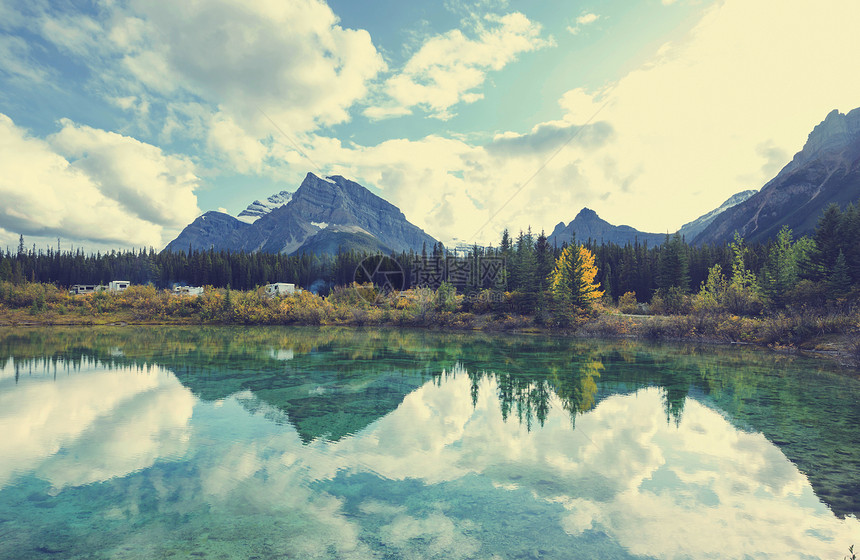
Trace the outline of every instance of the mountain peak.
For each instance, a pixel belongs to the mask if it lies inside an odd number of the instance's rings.
[[[578,242],[585,242],[589,239],[598,243],[614,243],[620,245],[637,242],[657,245],[662,244],[665,238],[664,234],[645,233],[625,225],[615,226],[603,219],[592,209],[584,207],[566,227],[562,221],[557,225],[548,239],[551,245],[560,245],[565,242],[569,243],[574,240]]]
[[[722,213],[695,238],[694,243],[722,243],[730,240],[736,231],[749,242],[763,242],[776,236],[781,227],[788,226],[797,237],[813,232],[819,216],[830,203],[844,207],[857,200],[860,189],[860,107],[845,114],[833,110],[811,131],[805,144],[789,163],[754,196]]]
[[[815,126],[808,136],[808,138],[801,151],[796,154],[786,169],[791,170],[806,163],[824,152],[835,152],[845,148],[860,137],[860,107],[844,114],[835,109],[831,111],[822,122]]]
[[[271,211],[284,205],[292,198],[293,193],[289,191],[283,190],[268,197],[265,201],[257,200],[251,203],[248,207],[238,214],[238,219],[246,223],[252,223],[263,216],[271,212]]]
[[[593,210],[584,206],[581,211],[576,215],[575,220],[589,220],[600,219],[597,213]]]
[[[167,247],[171,250],[186,250],[189,246],[207,249],[211,247],[240,251],[275,253],[292,253],[300,250],[335,252],[339,246],[351,249],[397,251],[419,250],[424,244],[434,245],[437,241],[409,221],[398,208],[359,184],[337,175],[323,179],[312,173],[307,173],[301,184],[295,192],[282,191],[264,201],[256,201],[237,219],[225,214],[220,221],[213,221],[208,214],[188,227]],[[231,234],[227,240],[222,236],[224,232]],[[326,233],[314,241],[315,236],[322,232]]]

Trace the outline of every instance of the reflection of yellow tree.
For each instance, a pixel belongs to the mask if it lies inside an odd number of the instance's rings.
[[[554,391],[561,401],[563,407],[570,415],[573,422],[576,415],[589,410],[595,405],[597,388],[596,378],[599,378],[604,367],[601,361],[597,357],[591,356],[580,362],[577,367],[569,371],[559,370],[552,371],[552,383]]]
[[[488,376],[496,381],[503,415],[514,414],[529,426],[535,418],[541,425],[548,414],[554,393],[572,417],[596,406],[597,380],[609,387],[616,382],[626,387],[663,386],[668,416],[679,420],[688,390],[693,385],[718,398],[725,392],[733,396],[738,410],[763,381],[761,371],[783,372],[782,364],[791,362],[795,357],[735,348],[730,352],[686,346],[662,347],[625,341],[608,345],[602,342],[553,338],[433,332],[403,329],[359,329],[344,327],[109,327],[0,330],[0,361],[49,358],[75,362],[84,356],[107,362],[157,363],[167,367],[184,365],[252,371],[274,367],[284,369],[281,350],[289,350],[296,358],[318,349],[337,361],[336,371],[341,378],[357,375],[366,376],[383,367],[385,371],[418,372],[423,376],[436,376],[460,363],[459,372],[467,372],[472,382],[470,390],[473,403],[477,403],[480,381]],[[787,402],[800,397],[786,393]],[[604,360],[613,365],[605,371]]]
[[[577,414],[590,410],[596,404],[597,382],[604,367],[598,356],[591,356],[585,359],[577,361],[572,369],[549,366],[549,376],[542,372],[518,375],[504,372],[486,373],[469,373],[472,382],[470,387],[473,405],[477,402],[478,386],[481,378],[489,376],[496,381],[499,403],[503,419],[506,420],[513,411],[519,420],[530,430],[535,418],[542,427],[548,415],[553,395],[557,396],[561,402],[562,408],[568,412],[573,420]],[[569,359],[568,355],[558,360]]]

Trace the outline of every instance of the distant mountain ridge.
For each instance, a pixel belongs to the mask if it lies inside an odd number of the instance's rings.
[[[205,249],[209,248],[277,253],[334,252],[348,248],[371,251],[420,251],[425,246],[432,247],[437,240],[409,222],[398,208],[354,182],[337,175],[323,179],[309,172],[295,193],[284,190],[263,201],[256,200],[241,212],[238,219],[220,212],[207,212],[188,226],[167,246],[168,250]],[[803,147],[785,167],[759,191],[748,190],[733,195],[719,207],[682,226],[678,231],[688,242],[720,244],[731,240],[736,231],[749,242],[763,242],[773,238],[783,225],[790,226],[796,236],[811,233],[824,209],[833,202],[843,207],[860,199],[860,112],[859,108],[843,114],[835,110],[813,129]],[[557,224],[547,240],[557,246],[570,241],[624,244],[637,242],[655,246],[665,242],[666,234],[642,232],[626,225],[615,226],[602,219],[591,209],[583,208],[571,222]]]
[[[833,111],[813,129],[803,147],[781,171],[758,191],[748,190],[733,195],[719,207],[682,226],[678,231],[690,244],[720,244],[731,241],[736,231],[750,243],[765,242],[775,237],[783,225],[789,226],[797,237],[813,232],[820,216],[829,205],[834,203],[844,208],[848,204],[860,200],[860,107],[845,114]],[[627,244],[636,240],[654,245],[661,244],[665,239],[665,234],[644,233],[627,226],[614,226],[598,217],[592,209],[584,208],[569,225],[558,223],[549,238],[551,244],[569,243],[574,238],[581,243],[590,240],[600,243]]]
[[[598,243],[612,243],[620,245],[632,244],[636,242],[643,243],[653,246],[661,244],[665,241],[666,234],[648,233],[639,231],[627,225],[615,226],[599,217],[595,211],[584,207],[571,222],[565,226],[563,222],[558,223],[548,238],[549,244],[560,246],[564,243],[570,244],[574,237],[577,242],[583,243],[590,239]]]
[[[763,242],[774,237],[783,225],[790,227],[796,236],[812,233],[823,210],[833,202],[843,207],[860,199],[860,107],[844,115],[834,110],[810,133],[804,146],[784,168],[757,193],[745,201],[723,212],[695,237],[694,244],[728,242],[736,231],[749,242]]]
[[[755,190],[746,190],[733,195],[717,208],[682,226],[677,232],[685,239],[690,242],[721,214],[727,210],[745,201],[758,192]]]
[[[271,196],[268,205],[256,201],[244,212],[261,214],[249,223],[221,212],[207,212],[188,225],[165,249],[171,251],[222,249],[234,251],[277,253],[290,254],[321,251],[335,253],[342,249],[361,248],[386,252],[421,251],[424,246],[432,247],[437,241],[421,229],[410,223],[399,209],[359,184],[337,175],[323,179],[309,172],[294,194],[284,190],[274,196],[289,200],[279,207]],[[246,214],[245,219],[254,217]]]

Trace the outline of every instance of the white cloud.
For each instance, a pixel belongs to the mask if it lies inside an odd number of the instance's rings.
[[[126,51],[125,63],[130,72],[148,87],[161,92],[171,92],[178,87],[219,106],[251,134],[260,137],[273,132],[260,114],[261,109],[288,131],[301,132],[349,120],[348,109],[366,93],[367,85],[385,65],[366,31],[341,28],[332,10],[320,0],[255,3],[221,0],[209,3],[133,2],[131,11],[120,16],[110,36]]]
[[[411,114],[411,110],[407,107],[392,105],[387,106],[374,106],[366,108],[362,113],[371,120],[380,120],[394,117],[403,116]]]
[[[597,168],[585,175],[595,191],[611,193],[606,204],[596,204],[596,210],[612,223],[627,223],[647,231],[668,231],[713,208],[730,195],[747,188],[759,188],[801,148],[807,134],[833,107],[847,111],[860,104],[860,76],[844,69],[850,66],[850,53],[860,52],[860,37],[850,25],[837,24],[860,19],[860,4],[848,1],[831,1],[812,12],[799,4],[771,1],[754,3],[730,0],[711,7],[685,40],[663,46],[653,61],[621,78],[612,89],[590,99],[582,89],[572,90],[561,101],[568,121],[581,122],[607,98],[610,102],[597,116],[611,125],[616,133],[601,155],[615,161],[618,173],[601,176]],[[616,177],[636,177],[624,187]],[[583,199],[580,206],[598,202]]]
[[[62,14],[51,16],[43,13],[40,23],[40,34],[62,49],[76,55],[88,55],[99,47],[100,38],[104,32],[100,24],[91,18],[83,15]]]
[[[573,123],[581,123],[590,122],[599,112],[605,100],[606,91],[599,95],[589,94],[584,88],[576,88],[566,92],[559,101],[559,104],[565,113],[565,119]]]
[[[194,164],[185,157],[164,154],[160,148],[139,141],[133,138],[73,123],[64,118],[61,122],[63,129],[47,138],[51,145],[71,162],[69,167],[82,171],[94,182],[102,195],[119,203],[125,212],[138,218],[154,224],[170,227],[184,227],[200,213],[194,192],[198,185]]]
[[[586,12],[581,15],[577,17],[575,21],[577,25],[573,26],[568,26],[567,29],[569,32],[575,35],[579,33],[583,26],[589,25],[597,21],[600,17],[600,16],[591,12]]]
[[[588,149],[596,149],[603,145],[610,140],[613,134],[613,129],[606,122],[600,121],[595,123],[586,125],[573,124],[566,122],[552,122],[542,123],[536,126],[527,134],[506,133],[498,135],[485,147],[492,153],[497,153],[505,155],[522,156],[531,153],[537,153],[545,156],[565,146],[572,145]]]
[[[160,149],[131,138],[63,121],[63,129],[46,140],[32,137],[12,122],[7,116],[0,114],[0,170],[0,194],[6,203],[0,213],[0,229],[29,236],[60,237],[67,239],[119,244],[123,246],[163,246],[165,236],[176,235],[165,228],[184,226],[199,213],[193,191],[197,184],[193,165],[181,157],[164,155]]]
[[[10,35],[0,34],[0,76],[5,72],[14,82],[43,83],[47,78],[50,72],[34,61],[30,53],[30,46],[22,38]]]
[[[482,98],[482,94],[474,90],[484,84],[488,72],[500,70],[515,60],[519,54],[543,48],[552,44],[552,40],[541,38],[541,25],[531,21],[522,13],[511,13],[503,16],[487,15],[475,25],[475,39],[458,29],[430,37],[411,57],[400,71],[385,82],[384,91],[389,100],[365,110],[365,115],[375,119],[401,115],[417,106],[440,118],[450,117],[449,109],[459,103],[472,103]]]
[[[147,135],[158,137],[162,142],[190,141],[203,144],[213,153],[203,156],[219,168],[227,166],[238,173],[259,173],[268,149],[260,142],[271,136],[279,136],[278,127],[293,136],[350,120],[349,109],[366,95],[369,83],[387,66],[366,31],[342,28],[336,16],[323,0],[251,3],[234,0],[220,0],[204,4],[133,0],[128,3],[107,3],[92,17],[41,9],[33,30],[60,49],[85,62],[92,72],[90,88],[102,92],[110,103],[132,113],[137,127]],[[25,56],[24,44],[9,44],[2,60],[17,73],[30,72],[31,80],[39,76],[33,66],[16,62]]]
[[[418,140],[394,139],[371,146],[346,145],[335,139],[319,137],[309,139],[308,154],[313,162],[326,162],[326,173],[347,176],[366,186],[379,188],[383,197],[400,208],[408,219],[445,243],[497,243],[502,229],[507,226],[514,231],[532,224],[539,232],[542,216],[574,214],[581,200],[598,200],[599,194],[588,178],[589,174],[602,173],[606,162],[592,158],[596,148],[614,133],[603,123],[587,126],[578,134],[579,125],[565,122],[540,125],[528,134],[506,134],[484,146],[476,146],[462,140],[433,136]],[[288,159],[293,166],[308,167],[309,163],[287,145],[276,143],[271,154],[272,160]],[[554,151],[566,143],[559,156],[547,163],[542,172],[531,181],[526,182],[545,161],[544,148]]]
[[[469,142],[430,137],[418,141],[392,140],[376,146],[329,149],[332,143],[319,141],[324,148],[314,159],[343,165],[345,175],[361,178],[385,190],[384,195],[430,233],[446,240],[456,237],[466,240],[510,198],[512,202],[496,217],[476,241],[497,242],[501,228],[552,228],[554,223],[570,221],[583,206],[591,207],[611,223],[630,225],[645,231],[668,232],[712,209],[737,191],[761,187],[803,144],[809,131],[835,107],[845,112],[860,104],[860,74],[845,71],[851,66],[850,53],[860,52],[860,37],[847,22],[860,20],[860,3],[830,1],[820,10],[810,11],[799,5],[774,1],[753,3],[730,0],[714,5],[686,38],[662,45],[651,61],[597,92],[575,87],[561,98],[562,120],[537,124],[530,133],[505,132],[499,138],[520,138],[529,148],[494,157],[491,143],[486,149]],[[536,142],[563,128],[602,122],[614,132],[602,146],[585,148],[573,141],[549,162],[559,144]],[[540,170],[531,183],[516,194],[526,180]],[[380,167],[375,172],[367,162]]]
[[[848,22],[860,19],[860,4],[832,0],[815,12],[792,3],[726,1],[714,5],[687,36],[661,46],[648,63],[596,91],[578,87],[563,94],[557,118],[515,130],[500,129],[495,141],[429,136],[416,140],[394,139],[366,147],[315,135],[321,126],[347,120],[352,107],[367,100],[368,88],[386,66],[366,32],[343,29],[328,6],[316,1],[250,5],[224,0],[209,4],[134,3],[130,8],[115,4],[99,22],[108,37],[105,60],[118,60],[108,73],[118,86],[111,91],[111,103],[132,112],[145,131],[150,122],[161,141],[194,139],[234,170],[291,180],[317,165],[384,190],[383,195],[435,237],[467,240],[483,224],[491,221],[475,242],[497,242],[502,227],[540,229],[571,220],[584,205],[594,208],[604,219],[650,231],[669,231],[715,207],[736,191],[759,187],[802,145],[807,133],[834,107],[848,111],[860,98],[860,76],[850,72],[849,52],[860,51],[860,40]],[[460,104],[478,101],[491,73],[509,67],[521,54],[550,45],[539,24],[517,13],[469,21],[475,26],[430,37],[375,93],[382,96],[364,114],[374,120],[421,111],[446,119]],[[613,131],[598,144],[569,143],[552,161],[546,162],[565,135],[584,125]],[[311,163],[262,116],[260,108],[308,153]],[[85,42],[74,29],[57,39],[69,51]],[[577,24],[590,25],[603,21],[597,13],[580,13]],[[1,60],[27,60],[19,43],[16,57]],[[67,231],[54,225],[50,231],[66,236]]]
[[[233,168],[240,173],[260,172],[263,161],[268,152],[268,148],[255,138],[248,134],[227,114],[220,112],[212,117],[209,124],[207,145],[211,151],[225,154]]]

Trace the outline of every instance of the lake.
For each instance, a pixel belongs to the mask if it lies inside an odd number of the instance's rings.
[[[0,558],[209,558],[484,559],[653,558],[843,558],[860,537],[860,380],[828,362],[740,347],[701,347],[543,337],[330,328],[105,327],[0,331]]]

